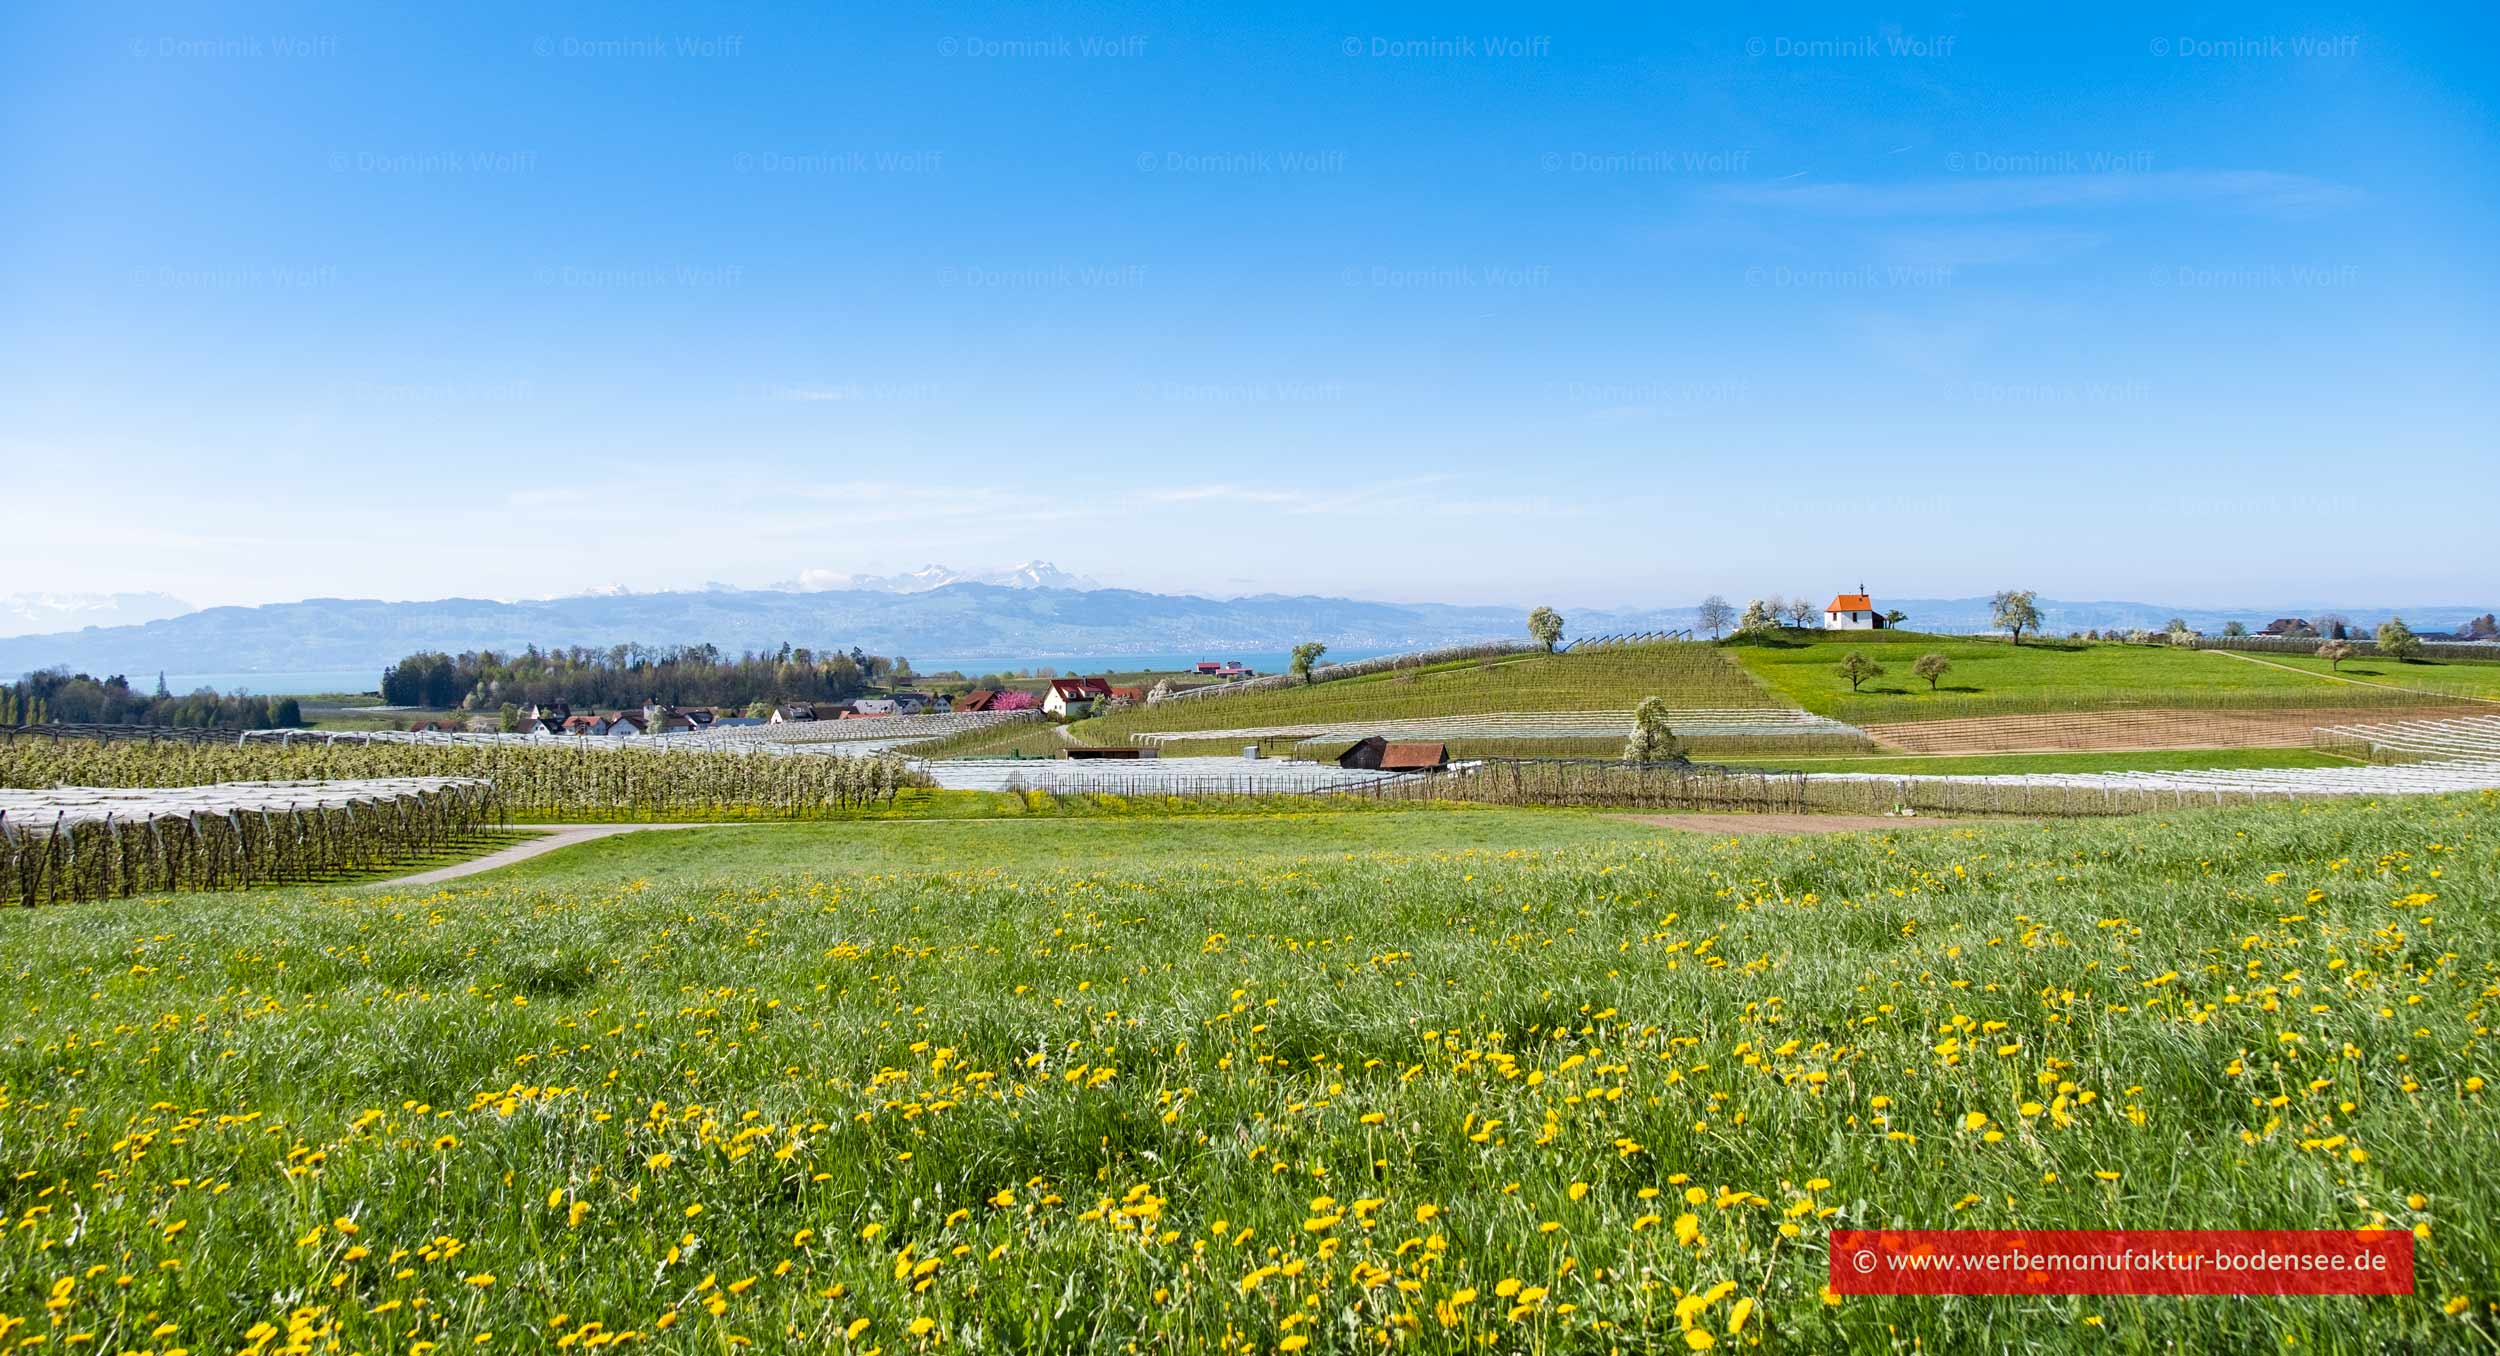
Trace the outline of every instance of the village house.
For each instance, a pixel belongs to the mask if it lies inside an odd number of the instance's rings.
[[[1866,630],[1881,629],[1886,626],[1883,615],[1874,608],[1870,595],[1861,592],[1836,595],[1824,611],[1824,624],[1827,629]]]
[[[1099,677],[1052,679],[1043,699],[1043,711],[1053,716],[1076,719],[1089,714],[1095,701],[1108,699],[1113,693],[1107,681]]]
[[[974,689],[955,699],[950,708],[954,713],[977,713],[990,711],[1001,693],[986,689]]]
[[[841,718],[878,718],[901,714],[899,704],[893,698],[861,698],[850,703],[841,713]]]
[[[815,721],[821,718],[816,705],[805,703],[793,703],[776,706],[769,716],[769,723],[778,724]]]
[[[2256,633],[2261,636],[2306,637],[2317,635],[2316,630],[2308,620],[2294,617],[2282,617],[2271,621]]]
[[[606,718],[605,727],[598,733],[616,737],[639,735],[645,733],[644,716],[638,712],[618,712]]]
[[[561,724],[561,733],[579,736],[593,736],[606,734],[607,722],[594,714],[569,715]]]

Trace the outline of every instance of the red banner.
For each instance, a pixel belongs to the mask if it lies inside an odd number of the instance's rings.
[[[2019,1295],[2024,1294],[2137,1295],[2331,1295],[2408,1294],[2414,1289],[2414,1236],[2401,1228],[2351,1231],[2265,1230],[1840,1230],[1832,1234],[1828,1283],[1837,1294]]]

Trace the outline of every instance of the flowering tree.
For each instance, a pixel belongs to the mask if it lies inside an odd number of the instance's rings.
[[[1021,690],[1011,689],[1000,692],[988,708],[993,711],[1009,712],[1036,709],[1040,704],[1039,699],[1032,693]]]

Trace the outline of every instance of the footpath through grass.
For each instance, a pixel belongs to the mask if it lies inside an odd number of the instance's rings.
[[[1728,841],[1575,814],[1441,813],[917,825],[856,823],[634,835],[448,891],[304,890],[0,911],[0,1345],[99,1351],[807,1350],[1656,1351],[1720,1344],[1795,1350],[2459,1350],[2491,1345],[2500,1261],[2489,1007],[2500,978],[2500,795],[2274,807],[2154,819]],[[2417,1234],[2419,1293],[2378,1299],[1827,1299],[1828,1232],[1888,1226],[2401,1228]]]

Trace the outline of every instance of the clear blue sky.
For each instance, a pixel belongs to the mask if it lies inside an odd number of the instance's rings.
[[[1122,587],[1612,605],[1857,585],[1907,597],[2026,585],[2063,598],[2492,602],[2500,192],[2492,9],[2059,6],[1882,9],[1618,6],[1552,9],[906,5],[222,6],[26,3],[0,14],[0,571],[8,589],[161,589],[203,604],[320,596],[514,596],[1043,558]]]

